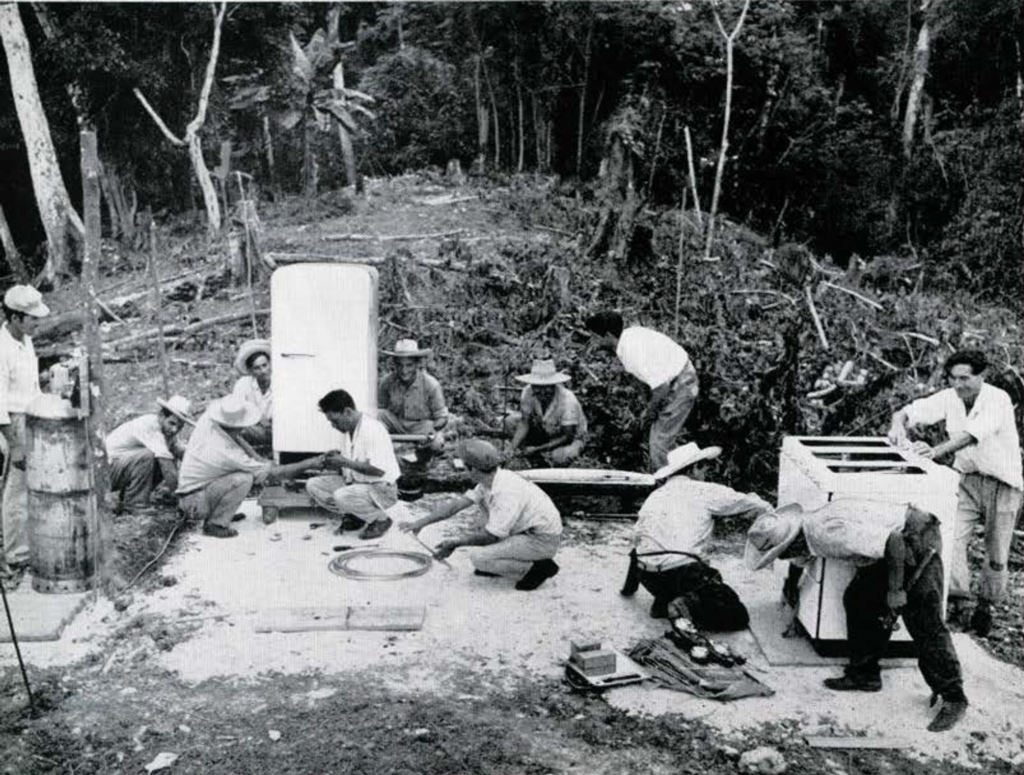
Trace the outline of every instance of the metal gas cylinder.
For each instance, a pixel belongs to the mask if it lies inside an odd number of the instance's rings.
[[[29,542],[33,589],[46,593],[67,593],[85,591],[94,588],[97,578],[98,540],[98,518],[86,448],[87,440],[85,420],[79,418],[69,402],[56,395],[43,394],[32,402],[26,412],[26,482],[28,494]]]

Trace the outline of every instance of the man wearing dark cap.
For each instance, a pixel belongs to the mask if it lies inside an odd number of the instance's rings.
[[[548,496],[537,486],[514,473],[501,468],[502,456],[490,443],[479,439],[470,439],[459,444],[458,455],[465,463],[475,487],[464,495],[439,506],[423,518],[400,525],[403,531],[417,533],[425,526],[448,518],[473,505],[478,506],[486,520],[484,525],[455,538],[441,541],[434,550],[436,559],[445,559],[459,546],[473,547],[468,554],[478,576],[501,576],[517,578],[516,589],[528,591],[538,588],[544,581],[558,573],[559,567],[553,560],[560,544],[562,525],[558,510]]]

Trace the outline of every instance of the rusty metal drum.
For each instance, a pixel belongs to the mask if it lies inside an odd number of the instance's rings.
[[[96,585],[98,565],[98,518],[86,448],[87,440],[85,423],[68,403],[57,396],[46,394],[34,401],[26,413],[26,479],[28,499],[30,564],[35,591],[46,593],[69,593],[90,590]]]

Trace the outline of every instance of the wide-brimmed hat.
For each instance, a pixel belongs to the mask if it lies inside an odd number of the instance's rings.
[[[570,376],[556,369],[553,359],[538,359],[533,361],[530,373],[516,376],[516,380],[532,385],[550,385],[562,383],[571,380]]]
[[[212,421],[223,427],[230,428],[241,428],[250,427],[259,423],[262,416],[260,408],[245,401],[234,394],[230,394],[211,403],[207,410],[208,415]]]
[[[702,449],[693,441],[668,452],[666,465],[659,469],[654,474],[655,479],[663,479],[677,472],[702,460],[716,459],[722,453],[722,448],[718,446],[712,446]]]
[[[191,413],[191,402],[186,398],[180,395],[175,395],[168,399],[158,398],[156,402],[161,407],[185,422],[194,425],[195,423]]]
[[[473,438],[459,442],[456,451],[457,456],[472,468],[483,471],[489,471],[501,465],[504,461],[504,457],[492,444],[482,439]]]
[[[30,285],[15,285],[8,289],[4,296],[4,304],[9,308],[33,317],[44,317],[49,315],[50,310],[44,302],[39,291]]]
[[[249,375],[249,369],[246,362],[254,355],[258,353],[265,354],[269,360],[271,356],[271,349],[269,340],[263,339],[251,339],[246,341],[240,346],[234,362],[234,365],[237,371],[244,375]]]
[[[416,340],[412,339],[401,339],[396,342],[394,351],[382,351],[387,355],[399,358],[412,358],[429,356],[433,350],[429,348],[420,350]]]
[[[803,509],[799,504],[788,504],[780,508],[764,513],[757,518],[748,531],[744,557],[747,568],[751,570],[760,570],[772,564],[793,542],[801,534]]]

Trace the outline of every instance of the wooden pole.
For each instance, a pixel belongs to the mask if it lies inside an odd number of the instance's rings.
[[[148,264],[148,270],[153,296],[153,303],[151,324],[155,324],[157,334],[158,352],[163,391],[163,395],[166,399],[171,396],[162,314],[162,300],[157,265],[157,243],[155,223],[151,220],[149,225],[150,249]]]
[[[84,311],[84,329],[87,358],[87,383],[82,386],[88,393],[88,411],[85,416],[87,461],[91,468],[97,521],[97,567],[101,578],[106,578],[106,563],[110,558],[111,540],[104,497],[109,488],[109,472],[105,445],[106,427],[104,406],[105,402],[105,385],[96,288],[100,256],[101,218],[100,168],[96,132],[81,131],[80,139],[85,236],[81,278],[81,307]]]

